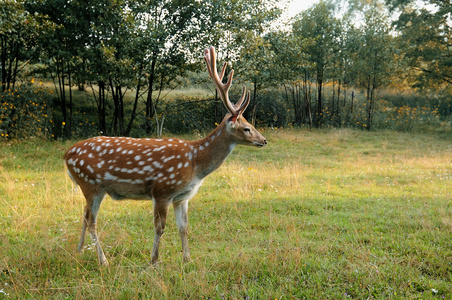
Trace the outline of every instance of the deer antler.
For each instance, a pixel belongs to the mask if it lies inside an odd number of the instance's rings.
[[[229,77],[225,84],[221,83],[225,73],[227,63],[224,63],[220,75],[218,75],[216,67],[216,56],[215,49],[213,46],[209,48],[211,49],[206,49],[204,57],[209,75],[213,81],[220,96],[224,104],[228,110],[232,115],[236,116],[240,114],[245,110],[249,103],[250,99],[250,92],[247,93],[244,86],[242,95],[239,100],[235,105],[229,100],[228,92],[232,82],[234,71],[235,70],[231,70]]]

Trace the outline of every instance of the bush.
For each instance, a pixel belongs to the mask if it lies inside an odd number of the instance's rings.
[[[376,113],[374,119],[375,126],[380,129],[388,129],[400,131],[421,131],[428,130],[432,128],[439,128],[444,124],[442,123],[438,109],[434,109],[426,107],[417,107],[404,106],[391,108],[386,107]]]
[[[164,106],[165,115],[164,128],[171,133],[182,134],[196,132],[203,132],[211,130],[214,126],[220,122],[226,113],[226,110],[221,102],[210,98],[206,99],[197,97],[179,97],[168,102]],[[259,96],[258,103],[256,110],[256,126],[263,127],[284,127],[289,126],[293,114],[291,110],[284,101],[281,94],[277,91],[263,91]],[[251,122],[252,108],[253,103],[251,103],[245,113],[247,120]],[[231,93],[231,99],[237,99],[241,96]]]
[[[181,134],[196,132],[202,132],[213,127],[216,122],[215,117],[215,105],[218,105],[218,101],[216,102],[212,99],[205,99],[197,97],[180,97],[176,99],[166,102],[163,108],[165,114],[164,129],[172,133]]]
[[[53,126],[52,114],[53,116],[53,107],[46,102],[52,92],[45,91],[41,86],[35,87],[28,85],[23,85],[13,90],[8,90],[4,92],[0,92],[0,138],[5,139],[13,138],[20,139],[36,136],[43,137],[47,137],[51,136],[51,129]]]
[[[256,125],[260,127],[284,127],[291,126],[294,119],[293,108],[285,101],[284,94],[279,91],[275,90],[264,90],[259,95],[258,104],[256,108]],[[252,114],[251,113],[252,107],[248,107],[248,115]]]

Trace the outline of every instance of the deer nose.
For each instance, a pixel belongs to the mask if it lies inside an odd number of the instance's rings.
[[[265,138],[263,142],[264,142],[264,145],[267,145],[267,140]]]

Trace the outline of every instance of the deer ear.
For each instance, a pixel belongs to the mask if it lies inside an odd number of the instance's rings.
[[[238,117],[238,114],[234,114],[236,115],[233,115],[229,118],[227,124],[228,122],[228,126],[231,128],[234,128]]]

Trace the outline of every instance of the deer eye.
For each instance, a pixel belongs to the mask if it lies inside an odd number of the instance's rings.
[[[251,132],[250,128],[244,128],[244,132],[246,133],[250,133]]]

